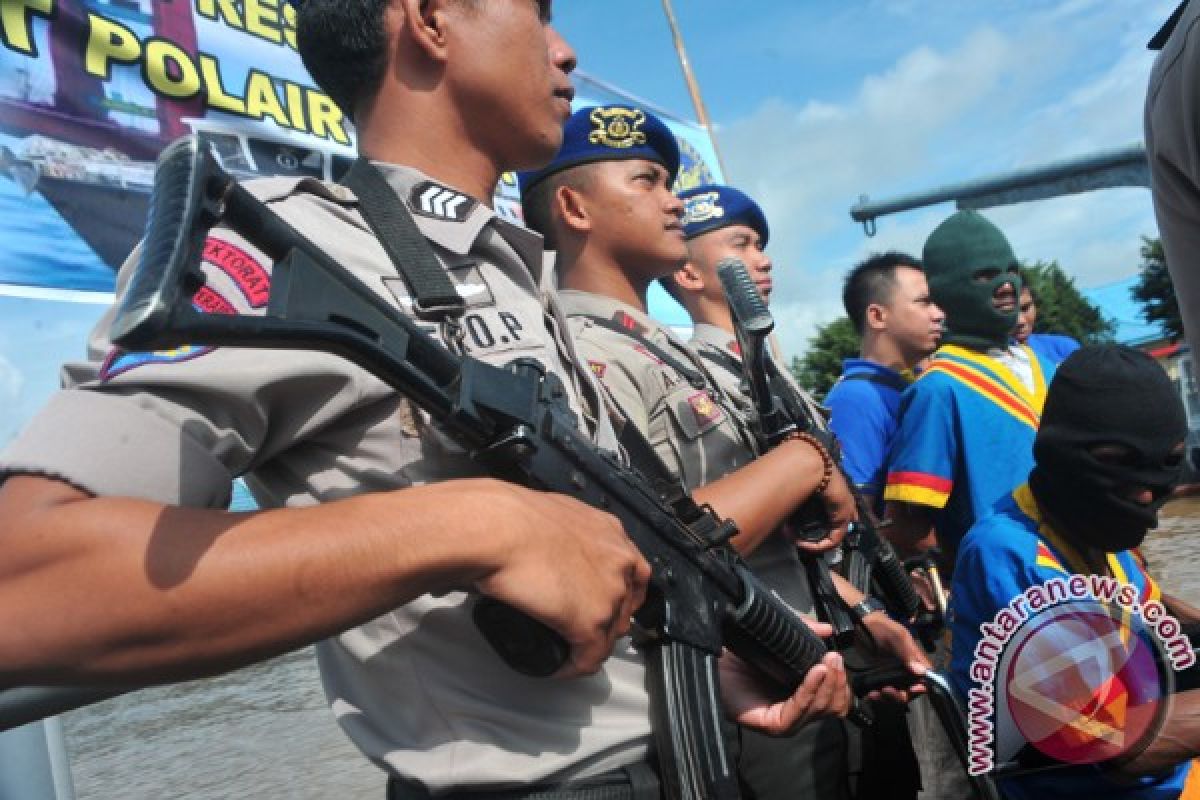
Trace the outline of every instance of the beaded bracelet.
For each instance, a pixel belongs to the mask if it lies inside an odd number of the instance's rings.
[[[820,496],[825,492],[831,482],[835,466],[831,455],[821,442],[812,434],[796,431],[787,436],[786,440],[797,440],[802,441],[812,446],[821,458],[823,466],[823,474],[813,493],[814,496]]]

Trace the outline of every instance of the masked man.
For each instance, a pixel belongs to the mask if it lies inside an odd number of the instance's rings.
[[[1139,653],[1156,653],[1159,645],[1145,623],[1156,621],[1156,608],[1187,624],[1197,622],[1197,610],[1162,593],[1137,551],[1179,476],[1187,425],[1178,393],[1161,367],[1141,351],[1118,345],[1086,347],[1065,359],[1052,381],[1033,449],[1035,464],[1027,480],[1001,502],[994,514],[977,521],[962,544],[952,586],[952,675],[959,692],[989,691],[995,699],[995,747],[1010,747],[1015,730],[1051,760],[1080,764],[1003,781],[1006,798],[1178,798],[1190,776],[1190,761],[1200,750],[1200,690],[1175,695],[1164,719],[1145,728],[1139,711],[1168,701],[1151,656],[1148,670],[1137,671]],[[1073,580],[1084,575],[1081,586],[1100,586],[1091,579],[1112,580],[1116,591],[1066,598],[1051,588]],[[1023,622],[996,651],[980,644],[983,630],[1006,628],[1000,616],[1004,610]],[[1166,641],[1168,659],[1193,658],[1190,643],[1181,650]],[[1021,652],[1045,654],[1026,666]],[[1032,675],[1038,683],[1025,687],[1020,677]],[[1068,659],[1056,667],[1052,657],[1065,653]],[[1165,635],[1173,629],[1159,623],[1156,630]]]

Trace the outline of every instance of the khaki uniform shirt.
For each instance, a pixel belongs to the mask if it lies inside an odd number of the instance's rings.
[[[319,352],[221,348],[184,348],[166,353],[131,356],[111,351],[107,335],[111,311],[89,341],[89,361],[65,367],[65,386],[0,457],[0,473],[32,473],[58,478],[97,495],[135,496],[165,503],[221,508],[228,505],[232,478],[242,475],[262,506],[307,506],[352,495],[480,474],[481,470],[431,421],[392,389],[349,361]],[[529,678],[512,671],[492,650],[472,624],[467,593],[425,597],[317,646],[327,694],[342,726],[367,756],[390,771],[431,788],[509,785],[592,775],[644,758],[650,731],[642,660],[624,639],[598,674],[568,681]],[[601,392],[565,337],[566,323],[554,300],[552,268],[544,267],[541,237],[498,218],[487,207],[408,168],[380,165],[467,302],[462,345],[469,354],[498,365],[520,356],[535,357],[563,379],[577,412]],[[269,179],[250,186],[270,207],[404,314],[412,308],[405,286],[363,218],[349,189],[306,179]],[[265,307],[271,261],[229,230],[217,229],[204,248],[208,283],[194,301],[210,311],[252,313]],[[606,413],[585,418],[601,446],[617,449]],[[119,276],[118,295],[127,283],[136,253]],[[329,536],[353,536],[353,531],[331,530]]]
[[[744,402],[735,402],[702,359],[669,330],[635,308],[608,297],[566,289],[559,294],[580,351],[627,421],[647,439],[661,459],[691,489],[705,485],[749,463],[757,456],[757,448]],[[794,546],[784,536],[769,535],[746,560],[763,581],[796,610],[811,613],[813,605]],[[704,375],[708,386],[698,390],[677,370],[631,336],[599,326],[590,317],[618,320],[618,324],[629,326],[681,364]]]
[[[706,323],[698,323],[693,330],[693,336],[689,344],[704,360],[714,377],[725,391],[737,402],[752,408],[752,402],[744,390],[740,369],[741,355],[735,335],[717,326]],[[777,365],[779,372],[795,393],[806,405],[813,418],[823,427],[827,427],[828,414],[795,380],[790,370]],[[738,372],[730,369],[734,362],[738,365]]]

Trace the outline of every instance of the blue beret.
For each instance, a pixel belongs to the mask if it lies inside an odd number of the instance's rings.
[[[678,193],[685,206],[684,223],[685,238],[690,239],[707,232],[736,224],[744,224],[757,232],[761,239],[761,245],[765,246],[769,237],[769,229],[764,213],[755,201],[739,190],[726,186],[710,184],[697,187]]]
[[[678,142],[669,128],[653,114],[632,106],[613,105],[598,107],[586,107],[574,112],[565,124],[563,141],[559,152],[551,162],[543,168],[517,174],[522,197],[535,184],[556,173],[578,165],[594,162],[629,159],[644,159],[659,163],[668,170],[670,183],[674,182],[680,163],[680,152]]]

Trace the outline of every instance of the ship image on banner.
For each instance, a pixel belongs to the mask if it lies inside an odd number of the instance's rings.
[[[112,292],[116,272],[142,235],[157,154],[179,135],[198,134],[209,143],[222,168],[241,178],[277,175],[338,179],[355,155],[353,126],[306,74],[295,46],[295,10],[290,3],[239,4],[210,0],[6,0],[0,34],[0,231],[5,250],[0,266],[0,286]],[[645,105],[664,117],[678,137],[683,151],[680,188],[720,178],[711,141],[699,125],[670,116],[590,76],[577,75],[577,106],[617,101]],[[521,221],[515,180],[507,174],[496,189],[496,209],[505,218]]]

